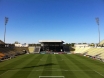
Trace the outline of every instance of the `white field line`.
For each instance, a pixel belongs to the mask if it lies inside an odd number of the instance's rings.
[[[55,60],[58,61],[63,61],[65,59],[61,59],[59,60]],[[41,61],[45,61],[47,60],[41,59],[39,60]],[[68,60],[68,59],[67,58],[67,60]]]
[[[4,75],[5,74],[11,70],[7,70],[7,71],[1,74],[0,76]]]
[[[35,71],[70,71],[79,72],[84,71],[82,70],[62,70],[59,69],[55,70],[32,70]],[[85,71],[91,71],[93,70],[83,70]]]
[[[65,76],[39,76],[39,78],[46,77],[44,78],[49,77],[47,78],[52,77],[56,77],[54,78],[58,77],[56,78],[62,77],[60,78],[65,78]]]
[[[94,70],[96,73],[104,77],[104,75],[95,70]]]
[[[95,70],[64,70],[60,69],[50,70],[52,69],[48,70],[43,70],[39,69],[41,70],[31,70],[34,71],[73,71],[77,72],[88,71],[93,71],[102,76],[103,78],[104,76],[104,75]],[[12,71],[19,71],[17,70],[9,70],[0,75],[1,76],[6,74],[7,72]],[[30,70],[20,70],[23,71],[32,71]]]
[[[66,70],[44,70],[47,71],[68,71]],[[43,70],[35,70],[38,71],[45,71]]]
[[[46,59],[40,59],[40,61],[46,61]]]
[[[53,70],[49,69],[51,70],[20,70],[23,71],[69,71],[67,70]],[[19,71],[17,70],[8,70],[11,71]],[[6,72],[0,75],[0,76],[6,73],[8,72]]]
[[[53,69],[55,70],[50,69],[42,70],[43,69],[39,69],[37,70],[20,70],[23,71],[77,71],[75,72],[80,71],[78,72],[85,71],[94,71],[92,70],[70,70],[58,69]],[[7,70],[10,71],[19,71],[17,70]],[[4,74],[7,73],[6,71]]]

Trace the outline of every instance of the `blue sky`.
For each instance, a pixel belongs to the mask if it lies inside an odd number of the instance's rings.
[[[9,18],[9,20],[7,24],[6,43],[13,43],[16,41],[20,42],[21,43],[38,43],[38,40],[63,40],[67,43],[80,43],[84,42],[89,43],[98,43],[98,26],[95,19],[97,17],[99,17],[101,41],[102,40],[104,39],[104,0],[0,0],[0,39],[3,40],[4,40],[4,20],[5,16]]]

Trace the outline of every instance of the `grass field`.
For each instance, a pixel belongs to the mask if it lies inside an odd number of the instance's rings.
[[[96,60],[85,57],[80,55],[70,54],[25,54],[27,55],[22,55],[10,60],[2,62],[0,62],[0,78],[40,78],[38,77],[43,78],[104,78],[104,63]],[[43,77],[40,77],[41,76]],[[53,76],[55,77],[52,77]]]

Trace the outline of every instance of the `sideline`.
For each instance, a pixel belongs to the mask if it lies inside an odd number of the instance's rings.
[[[104,75],[95,70],[94,70],[96,73],[104,77]]]

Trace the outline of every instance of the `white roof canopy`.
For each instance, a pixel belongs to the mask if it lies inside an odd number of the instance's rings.
[[[64,43],[64,41],[60,40],[39,40],[39,43],[50,42],[57,42]]]

